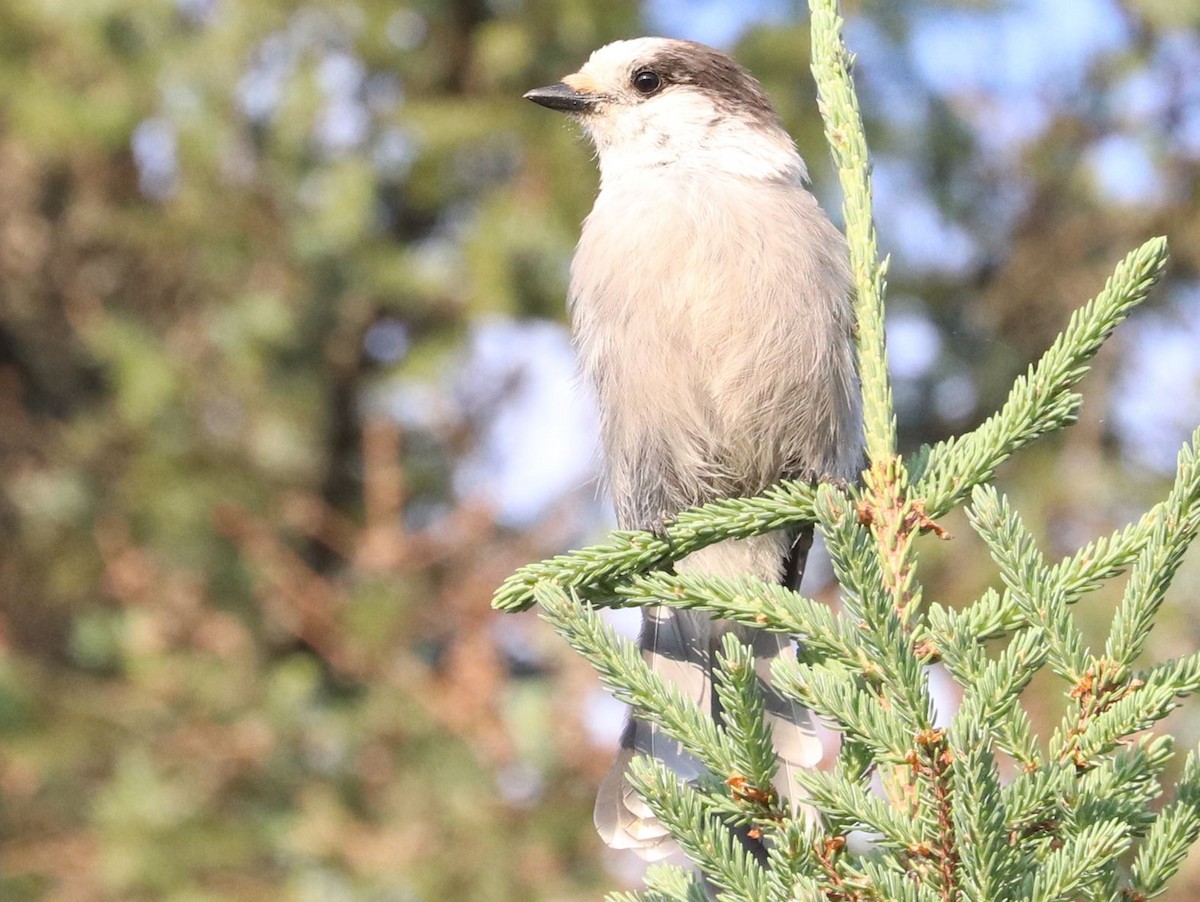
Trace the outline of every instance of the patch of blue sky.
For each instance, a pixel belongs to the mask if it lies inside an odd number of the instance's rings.
[[[1132,126],[1140,126],[1162,115],[1165,109],[1167,97],[1162,80],[1163,73],[1155,66],[1145,69],[1137,69],[1129,73],[1113,87],[1109,100],[1116,121],[1122,124]]]
[[[139,187],[144,196],[156,200],[165,200],[174,193],[179,168],[178,153],[178,139],[174,125],[168,118],[161,116],[144,119],[134,130],[130,142],[131,152],[138,170]]]
[[[397,126],[390,126],[382,129],[376,137],[370,151],[372,161],[382,175],[394,179],[401,179],[407,175],[416,159],[417,153],[416,143],[409,132]]]
[[[297,60],[296,50],[285,32],[277,31],[268,35],[256,48],[251,64],[240,76],[236,90],[237,101],[244,114],[252,121],[265,122],[273,118],[283,98],[288,80],[294,72]]]
[[[357,95],[367,75],[366,68],[362,61],[352,54],[343,50],[333,50],[322,57],[317,66],[317,81],[323,91],[330,97],[347,97]]]
[[[402,51],[413,51],[423,44],[428,32],[428,22],[418,11],[406,7],[398,10],[389,17],[385,26],[385,33],[389,41],[393,46]]]
[[[1189,159],[1200,156],[1200,41],[1193,49],[1189,57],[1181,59],[1178,54],[1164,49],[1173,42],[1168,38],[1161,49],[1145,68],[1134,69],[1115,84],[1107,101],[1114,124],[1128,133],[1146,135],[1162,142],[1162,151]]]
[[[798,13],[796,3],[791,0],[745,0],[739,3],[730,3],[723,0],[651,0],[646,6],[646,19],[652,30],[664,36],[697,41],[725,49],[730,49],[747,27],[753,24],[783,23],[794,20]]]
[[[1160,81],[1160,98],[1170,98],[1174,105],[1170,116],[1174,121],[1169,141],[1172,152],[1191,159],[1200,158],[1200,36],[1193,30],[1180,29],[1164,38],[1154,61],[1154,70]]]
[[[898,265],[915,270],[948,274],[963,272],[973,264],[979,251],[966,228],[946,218],[909,162],[895,157],[880,156],[875,159],[873,183],[875,198],[875,212],[884,252],[893,254]]]
[[[1137,464],[1166,474],[1173,471],[1177,452],[1200,420],[1200,358],[1195,351],[1200,345],[1200,283],[1194,283],[1176,292],[1165,308],[1139,313],[1124,327],[1123,360],[1114,387],[1111,404],[1111,416],[1124,453]]]
[[[974,382],[968,374],[960,371],[949,375],[942,379],[935,385],[933,395],[934,410],[941,419],[948,423],[954,423],[965,419],[975,411],[978,403],[978,392]]]
[[[1144,142],[1127,134],[1115,133],[1102,138],[1090,146],[1085,156],[1085,162],[1093,181],[1094,188],[1104,200],[1115,205],[1141,207],[1156,205],[1164,199],[1165,185],[1162,171],[1148,153]]]
[[[937,361],[942,349],[942,338],[937,328],[924,312],[920,303],[914,299],[900,298],[892,301],[886,323],[889,363],[889,370],[895,379],[919,379],[928,374]]]
[[[328,154],[336,154],[355,149],[365,141],[370,131],[371,123],[370,111],[360,98],[367,73],[366,65],[353,54],[343,50],[331,50],[321,58],[317,67],[317,81],[325,97],[325,102],[314,123],[314,131],[318,141]]]
[[[1061,99],[1079,88],[1089,65],[1096,55],[1124,48],[1131,41],[1123,12],[1113,0],[1015,0],[998,8],[948,9],[934,5],[914,15],[910,44],[913,60],[929,85],[944,94],[978,90],[1001,94],[1047,92]]]
[[[928,87],[948,100],[965,120],[973,124],[985,148],[997,151],[1035,139],[1050,120],[1050,108],[1069,100],[1081,87],[1091,64],[1100,55],[1125,48],[1131,39],[1122,11],[1113,0],[1017,0],[1000,8],[970,9],[931,8],[914,14],[909,42],[910,61]]]
[[[856,69],[856,85],[865,114],[882,117],[895,126],[920,134],[929,112],[928,94],[915,83],[913,71],[894,37],[886,32],[878,21],[860,16],[851,16],[846,20],[845,40],[860,62]]]
[[[180,15],[187,21],[196,26],[202,26],[210,24],[218,12],[218,0],[176,0],[175,6]]]
[[[365,141],[370,132],[371,118],[365,106],[352,99],[338,98],[327,102],[314,120],[314,133],[320,145],[327,154],[336,155],[356,149]]]
[[[551,506],[572,493],[594,500],[598,459],[598,426],[594,402],[581,383],[566,327],[546,320],[516,321],[494,316],[474,323],[460,383],[467,393],[508,383],[512,386],[484,429],[477,446],[455,473],[455,486],[459,495],[493,504],[501,521],[514,527],[535,523]],[[589,519],[598,519],[592,509]]]

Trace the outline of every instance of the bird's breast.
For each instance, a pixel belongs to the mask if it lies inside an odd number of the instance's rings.
[[[660,178],[605,185],[585,225],[572,269],[572,316],[582,367],[596,389],[610,459],[635,446],[660,444],[683,450],[677,466],[715,481],[743,478],[751,489],[767,484],[796,463],[830,471],[834,443],[853,444],[847,437],[856,404],[849,335],[850,313],[844,242],[808,193],[800,185],[691,176],[685,179]]]
[[[632,370],[633,379],[647,370],[683,365],[694,380],[719,382],[744,368],[759,346],[787,337],[801,345],[822,310],[806,310],[819,302],[819,294],[845,290],[821,284],[828,253],[813,254],[813,243],[822,233],[806,234],[806,212],[820,213],[810,196],[800,186],[692,176],[629,180],[616,187],[605,186],[587,220],[572,267],[572,312],[580,350],[596,364]],[[645,354],[655,360],[639,363],[626,357]],[[666,380],[662,388],[676,388],[678,380]]]

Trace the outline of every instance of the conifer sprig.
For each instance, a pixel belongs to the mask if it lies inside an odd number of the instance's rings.
[[[1166,238],[1152,238],[1128,255],[1118,266],[1101,293],[1073,314],[1065,331],[1059,335],[1044,356],[1017,380],[1000,410],[971,433],[939,443],[930,450],[924,473],[915,489],[917,497],[924,498],[927,515],[938,518],[993,475],[997,466],[1019,449],[1042,436],[1075,422],[1082,397],[1072,389],[1087,371],[1089,363],[1112,332],[1149,293],[1162,274],[1167,258]]]
[[[801,481],[782,482],[757,498],[719,500],[681,513],[672,523],[666,525],[661,536],[648,532],[614,531],[607,542],[524,567],[505,580],[495,594],[492,605],[499,610],[518,611],[526,609],[534,603],[533,588],[542,581],[552,582],[567,588],[594,590],[610,587],[623,575],[661,568],[702,548],[728,538],[743,538],[811,523],[814,518],[816,488],[814,484]]]

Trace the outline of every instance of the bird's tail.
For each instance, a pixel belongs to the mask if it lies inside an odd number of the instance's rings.
[[[780,694],[773,685],[770,669],[774,659],[796,654],[790,637],[714,619],[701,613],[658,606],[644,611],[641,641],[642,654],[649,667],[720,722],[721,708],[712,690],[713,668],[725,634],[730,632],[753,649],[756,669],[764,694],[766,714],[780,763],[775,789],[795,807],[802,795],[795,776],[797,769],[816,766],[823,750],[807,710]],[[704,771],[703,765],[660,729],[631,716],[622,735],[618,755],[599,789],[593,819],[601,837],[611,848],[631,850],[649,862],[669,856],[676,848],[665,827],[660,823],[626,779],[626,768],[635,755],[647,754],[665,763],[682,781],[695,781]],[[704,551],[724,549],[723,556],[691,557],[679,567],[717,575],[752,572],[762,567],[748,566],[747,554],[763,559],[765,549],[740,547],[730,556],[727,542]],[[775,569],[783,559],[777,546],[771,549]]]
[[[823,746],[808,710],[798,703],[780,693],[774,684],[771,675],[771,665],[776,658],[795,659],[795,647],[790,636],[719,621],[719,625],[753,648],[755,669],[764,695],[765,719],[772,731],[773,744],[779,761],[779,767],[774,780],[776,791],[788,801],[794,813],[803,795],[796,776],[799,769],[816,767],[822,758]]]
[[[640,754],[649,755],[663,762],[683,780],[694,781],[706,770],[700,761],[682,749],[681,744],[651,724],[630,716],[622,733],[618,754],[599,789],[594,812],[594,825],[605,843],[614,849],[631,849],[646,861],[655,861],[670,855],[676,848],[668,833],[627,780],[626,769],[633,756]],[[659,606],[644,611],[641,638],[642,656],[651,669],[707,712],[712,708],[712,667],[711,636],[715,622],[705,614]]]

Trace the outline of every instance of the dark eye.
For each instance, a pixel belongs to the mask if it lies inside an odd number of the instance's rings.
[[[654,93],[660,89],[662,85],[662,78],[655,72],[648,69],[643,69],[635,73],[632,79],[632,83],[635,89],[640,93],[644,95],[649,95]]]

